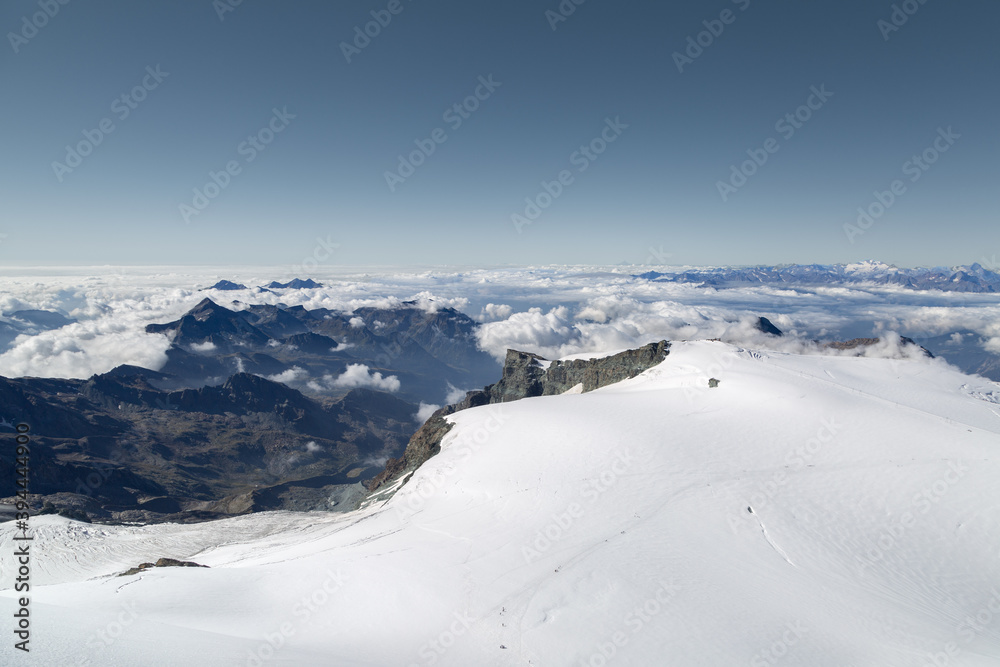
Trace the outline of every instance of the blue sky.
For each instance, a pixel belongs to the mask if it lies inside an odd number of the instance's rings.
[[[538,2],[304,1],[270,2],[191,0],[165,2],[11,0],[0,9],[0,74],[4,119],[0,133],[0,265],[287,264],[318,256],[328,264],[451,264],[618,263],[731,264],[837,262],[871,258],[904,265],[969,263],[1000,252],[995,199],[1000,139],[996,128],[998,45],[994,32],[1000,9],[995,2],[876,2],[653,2],[563,1]],[[876,215],[856,229],[859,206]],[[911,162],[926,151],[933,164]]]

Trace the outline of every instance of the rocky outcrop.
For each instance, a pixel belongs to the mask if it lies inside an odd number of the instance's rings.
[[[529,397],[561,394],[578,385],[586,392],[633,377],[662,361],[668,354],[669,344],[666,340],[604,358],[550,362],[538,355],[512,350],[507,352],[500,381],[481,390],[471,392],[460,402],[441,411],[446,414],[475,406],[518,400]]]
[[[389,458],[382,472],[367,483],[369,491],[374,492],[386,484],[405,475],[410,474],[425,461],[429,459],[440,451],[440,445],[444,437],[451,429],[453,425],[444,419],[444,415],[454,412],[454,406],[449,406],[440,410],[431,416],[411,438],[402,456],[398,458]]]
[[[183,561],[171,558],[159,558],[155,563],[143,563],[120,574],[117,576],[129,576],[141,573],[151,568],[170,567],[190,567],[207,568],[208,566],[189,561]]]
[[[670,342],[661,341],[607,357],[551,362],[535,354],[513,350],[507,352],[500,381],[483,389],[470,392],[460,402],[440,409],[429,418],[411,439],[402,457],[389,460],[384,470],[367,485],[372,493],[390,482],[411,473],[424,462],[439,452],[441,441],[453,426],[444,417],[459,411],[483,405],[508,402],[531,397],[561,394],[579,385],[584,393],[634,377],[663,361],[669,353]]]
[[[199,291],[203,291],[212,289],[222,291],[235,291],[247,289],[246,285],[223,279],[219,281],[211,287],[205,288]]]
[[[290,336],[281,341],[287,345],[292,345],[301,350],[314,354],[324,354],[338,348],[339,344],[333,339],[324,335],[308,332]]]
[[[311,289],[322,288],[323,284],[310,279],[303,280],[298,278],[297,278],[285,283],[281,283],[274,281],[267,285],[267,288],[272,289]]]
[[[754,328],[763,333],[779,337],[784,336],[783,332],[774,325],[770,320],[762,316],[754,323]]]

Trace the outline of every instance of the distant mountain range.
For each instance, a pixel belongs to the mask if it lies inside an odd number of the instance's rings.
[[[719,288],[729,288],[757,284],[786,284],[799,286],[864,284],[895,285],[914,290],[934,290],[954,292],[993,293],[1000,292],[1000,274],[975,263],[970,266],[919,268],[902,268],[875,261],[867,261],[853,264],[760,266],[740,268],[724,267],[687,270],[673,273],[652,271],[637,275],[636,278],[658,282],[693,283]]]
[[[400,382],[399,397],[414,402],[438,402],[447,394],[449,384],[465,388],[483,385],[498,373],[499,363],[477,347],[475,335],[476,321],[451,307],[429,312],[410,301],[393,308],[360,308],[349,314],[325,309],[307,309],[301,306],[249,305],[234,301],[232,310],[206,298],[177,321],[146,326],[148,334],[166,334],[172,341],[159,377],[150,381],[161,389],[193,388],[219,383],[235,373],[245,372],[266,376],[294,385],[296,376],[301,378],[300,389],[310,394],[306,381],[341,376],[351,364],[363,364],[372,372],[396,376]],[[330,393],[330,387],[324,385],[324,393]]]
[[[33,437],[31,491],[43,503],[74,518],[120,521],[202,520],[266,509],[331,509],[365,493],[359,482],[375,476],[388,456],[399,456],[415,426],[416,406],[383,392],[354,388],[338,399],[311,398],[288,386],[246,373],[235,374],[220,385],[173,391],[159,390],[150,383],[162,379],[162,374],[133,366],[121,366],[108,373],[81,380],[30,378],[0,379],[1,442],[0,463],[14,469],[13,422],[29,423]]]
[[[386,460],[400,455],[417,426],[418,401],[442,401],[451,386],[478,387],[495,378],[501,365],[476,347],[475,321],[454,309],[427,310],[410,301],[393,308],[360,308],[349,314],[324,309],[233,303],[233,310],[206,298],[176,321],[146,326],[146,332],[170,338],[166,364],[159,371],[126,365],[87,379],[0,378],[0,464],[13,470],[13,423],[28,422],[34,439],[32,490],[46,506],[69,516],[110,521],[190,521],[271,509],[299,510],[349,508],[366,492],[362,483],[378,474]],[[11,328],[19,333],[57,328],[72,322],[54,312],[20,311],[10,316]]]
[[[157,370],[125,365],[88,379],[0,378],[0,464],[13,470],[13,423],[29,422],[34,440],[32,491],[51,509],[76,517],[112,521],[190,521],[271,509],[311,510],[353,507],[367,491],[362,483],[374,481],[373,488],[412,470],[438,446],[443,432],[440,414],[414,436],[420,403],[440,403],[457,388],[483,387],[502,375],[501,382],[467,396],[468,406],[562,391],[587,379],[548,378],[564,365],[525,355],[502,366],[477,346],[477,321],[457,310],[409,301],[390,307],[362,307],[349,312],[229,301],[225,306],[207,297],[175,321],[146,326],[146,333],[168,338],[167,362]],[[946,269],[904,269],[867,261],[859,264],[700,269],[675,273],[648,272],[634,278],[657,282],[684,282],[721,288],[751,285],[895,285],[906,289],[1000,293],[1000,275],[979,265]],[[982,348],[979,335],[962,330],[915,341],[965,369],[1000,381],[999,359]],[[48,310],[18,310],[0,320],[0,346],[18,337],[74,325],[75,320]],[[757,317],[754,328],[778,338],[782,333],[767,317]],[[253,289],[307,289],[317,284],[297,280]],[[634,367],[607,370],[598,365],[592,373],[630,378]],[[858,339],[832,345],[849,348],[874,343],[878,339]],[[223,281],[216,290],[247,289]]]
[[[309,289],[322,288],[324,285],[311,279],[300,279],[296,278],[285,283],[273,281],[266,286],[260,286],[254,289],[259,292],[268,292],[277,289]],[[210,287],[201,290],[237,291],[250,289],[246,285],[223,279],[219,281]]]

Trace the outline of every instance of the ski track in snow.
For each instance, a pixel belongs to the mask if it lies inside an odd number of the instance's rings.
[[[795,565],[788,556],[774,541],[770,536],[759,516],[755,513],[751,512],[758,524],[765,539],[775,552],[781,556],[787,563],[793,567],[795,567]]]

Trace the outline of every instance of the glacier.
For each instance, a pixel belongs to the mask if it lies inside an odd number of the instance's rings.
[[[1000,664],[1000,464],[1000,386],[962,373],[940,360],[819,356],[743,348],[718,341],[675,342],[664,362],[627,381],[582,394],[573,392],[469,409],[449,416],[455,425],[434,455],[388,498],[345,514],[267,512],[196,525],[89,525],[54,516],[34,517],[31,665],[502,665],[569,666],[634,665],[986,666]],[[122,578],[117,573],[160,556],[195,561],[209,568],[158,568]],[[9,619],[16,604],[11,570],[0,572],[0,612]],[[15,664],[13,641],[0,643],[0,662]],[[11,523],[3,525],[0,550],[13,552]]]

